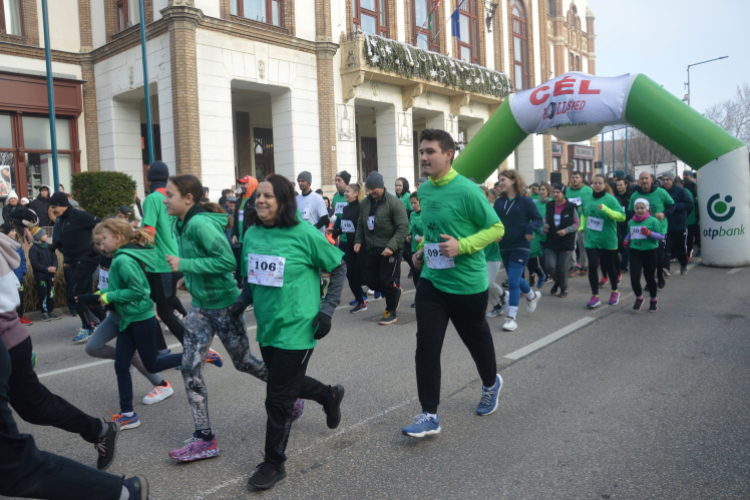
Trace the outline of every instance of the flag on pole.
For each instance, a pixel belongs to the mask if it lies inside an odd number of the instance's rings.
[[[459,41],[461,40],[460,25],[460,9],[465,0],[461,0],[458,6],[451,16],[452,26],[452,35],[456,37]]]

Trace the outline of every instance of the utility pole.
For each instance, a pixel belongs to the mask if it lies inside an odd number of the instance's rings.
[[[687,81],[685,84],[687,88],[687,93],[683,99],[683,101],[686,101],[689,106],[691,105],[690,98],[690,68],[693,66],[699,65],[727,58],[730,56],[723,56],[718,58],[717,58],[697,63],[691,64],[687,66]]]
[[[142,50],[145,102],[147,125],[147,138],[149,158],[149,165],[153,164],[154,160],[153,139],[152,124],[148,69],[147,53],[145,27],[144,0],[139,0],[140,30]]]
[[[54,87],[52,71],[48,13],[47,4],[47,0],[42,0],[43,29],[44,33],[45,55],[46,68],[49,116],[51,141],[53,176],[53,186],[55,192],[59,191],[58,151],[57,150],[56,128],[55,115],[54,92]],[[30,197],[32,193],[28,193]]]

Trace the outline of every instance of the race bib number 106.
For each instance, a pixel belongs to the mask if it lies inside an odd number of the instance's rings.
[[[285,258],[283,257],[255,254],[248,254],[248,283],[264,286],[279,287],[283,287],[284,275]]]

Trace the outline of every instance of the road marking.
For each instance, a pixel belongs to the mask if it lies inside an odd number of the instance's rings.
[[[562,338],[594,321],[595,319],[587,316],[543,338],[524,347],[505,356],[505,357],[514,361],[524,357],[541,348],[557,340]]]
[[[743,270],[745,268],[739,267],[741,268],[735,268],[727,272],[727,274],[735,274]]]

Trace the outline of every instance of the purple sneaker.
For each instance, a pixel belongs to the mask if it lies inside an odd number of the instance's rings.
[[[610,299],[608,303],[610,305],[616,305],[619,303],[620,293],[619,291],[615,291],[617,292],[612,292],[611,295]]]
[[[300,418],[304,410],[305,399],[297,399],[294,404],[294,408],[292,417],[291,421],[293,422]]]
[[[217,444],[215,435],[210,441],[206,441],[194,434],[192,438],[180,449],[170,451],[169,456],[176,460],[186,462],[215,457],[219,454],[220,451]]]
[[[598,297],[594,295],[587,304],[586,307],[590,309],[592,309],[598,307],[601,303]]]

